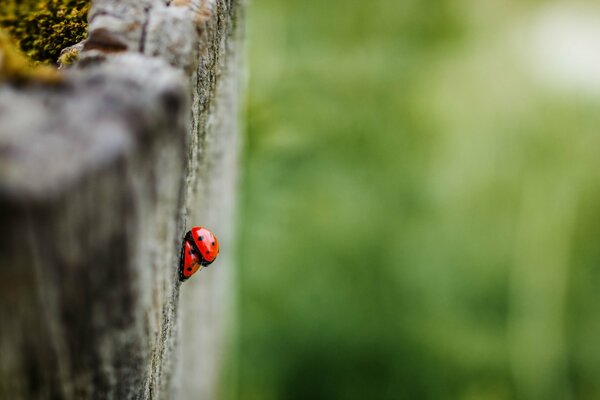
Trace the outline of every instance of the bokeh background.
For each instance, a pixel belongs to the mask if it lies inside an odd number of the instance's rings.
[[[249,9],[247,130],[241,188],[238,307],[239,320],[223,398],[259,399],[600,399],[600,5],[594,1],[453,0],[252,0]]]

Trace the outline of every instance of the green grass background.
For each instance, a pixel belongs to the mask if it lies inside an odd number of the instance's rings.
[[[519,27],[526,30],[536,12],[550,3],[541,1],[361,0],[253,0],[249,8],[247,132],[243,167],[239,261],[239,329],[225,397],[258,399],[599,399],[600,395],[600,105],[599,96],[544,84],[523,59],[531,52],[518,53],[512,43],[524,43]]]

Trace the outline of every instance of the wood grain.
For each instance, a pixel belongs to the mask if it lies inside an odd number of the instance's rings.
[[[210,399],[216,396],[224,342],[232,316],[234,206],[237,168],[242,27],[241,3],[223,0],[216,2],[209,18],[200,27],[193,8],[171,7],[160,1],[94,0],[90,16],[90,42],[75,67],[66,71],[63,85],[49,87],[44,85],[0,86],[0,321],[0,399]],[[206,225],[217,234],[223,247],[219,261],[181,286],[177,277],[177,263],[182,234],[193,225]]]

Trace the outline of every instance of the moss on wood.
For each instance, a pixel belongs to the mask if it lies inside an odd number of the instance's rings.
[[[35,63],[56,63],[60,55],[61,50],[82,41],[86,37],[87,23],[87,15],[90,4],[89,0],[0,0],[0,27],[8,32],[14,39],[21,50]]]
[[[54,84],[61,82],[61,77],[58,71],[53,67],[46,65],[33,65],[26,55],[18,49],[16,45],[6,32],[0,30],[0,82],[7,81],[18,83],[32,82],[33,81],[41,83]]]

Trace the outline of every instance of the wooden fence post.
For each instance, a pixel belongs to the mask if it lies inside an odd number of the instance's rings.
[[[93,0],[89,18],[89,35],[77,65],[64,73],[64,82],[56,87],[32,83],[21,87],[0,84],[0,399],[215,399],[227,326],[231,322],[233,269],[232,248],[238,142],[242,23],[242,4],[234,0],[173,0],[172,5],[160,0]],[[205,225],[215,232],[221,242],[221,254],[216,263],[181,286],[176,275],[182,234],[193,225]]]

